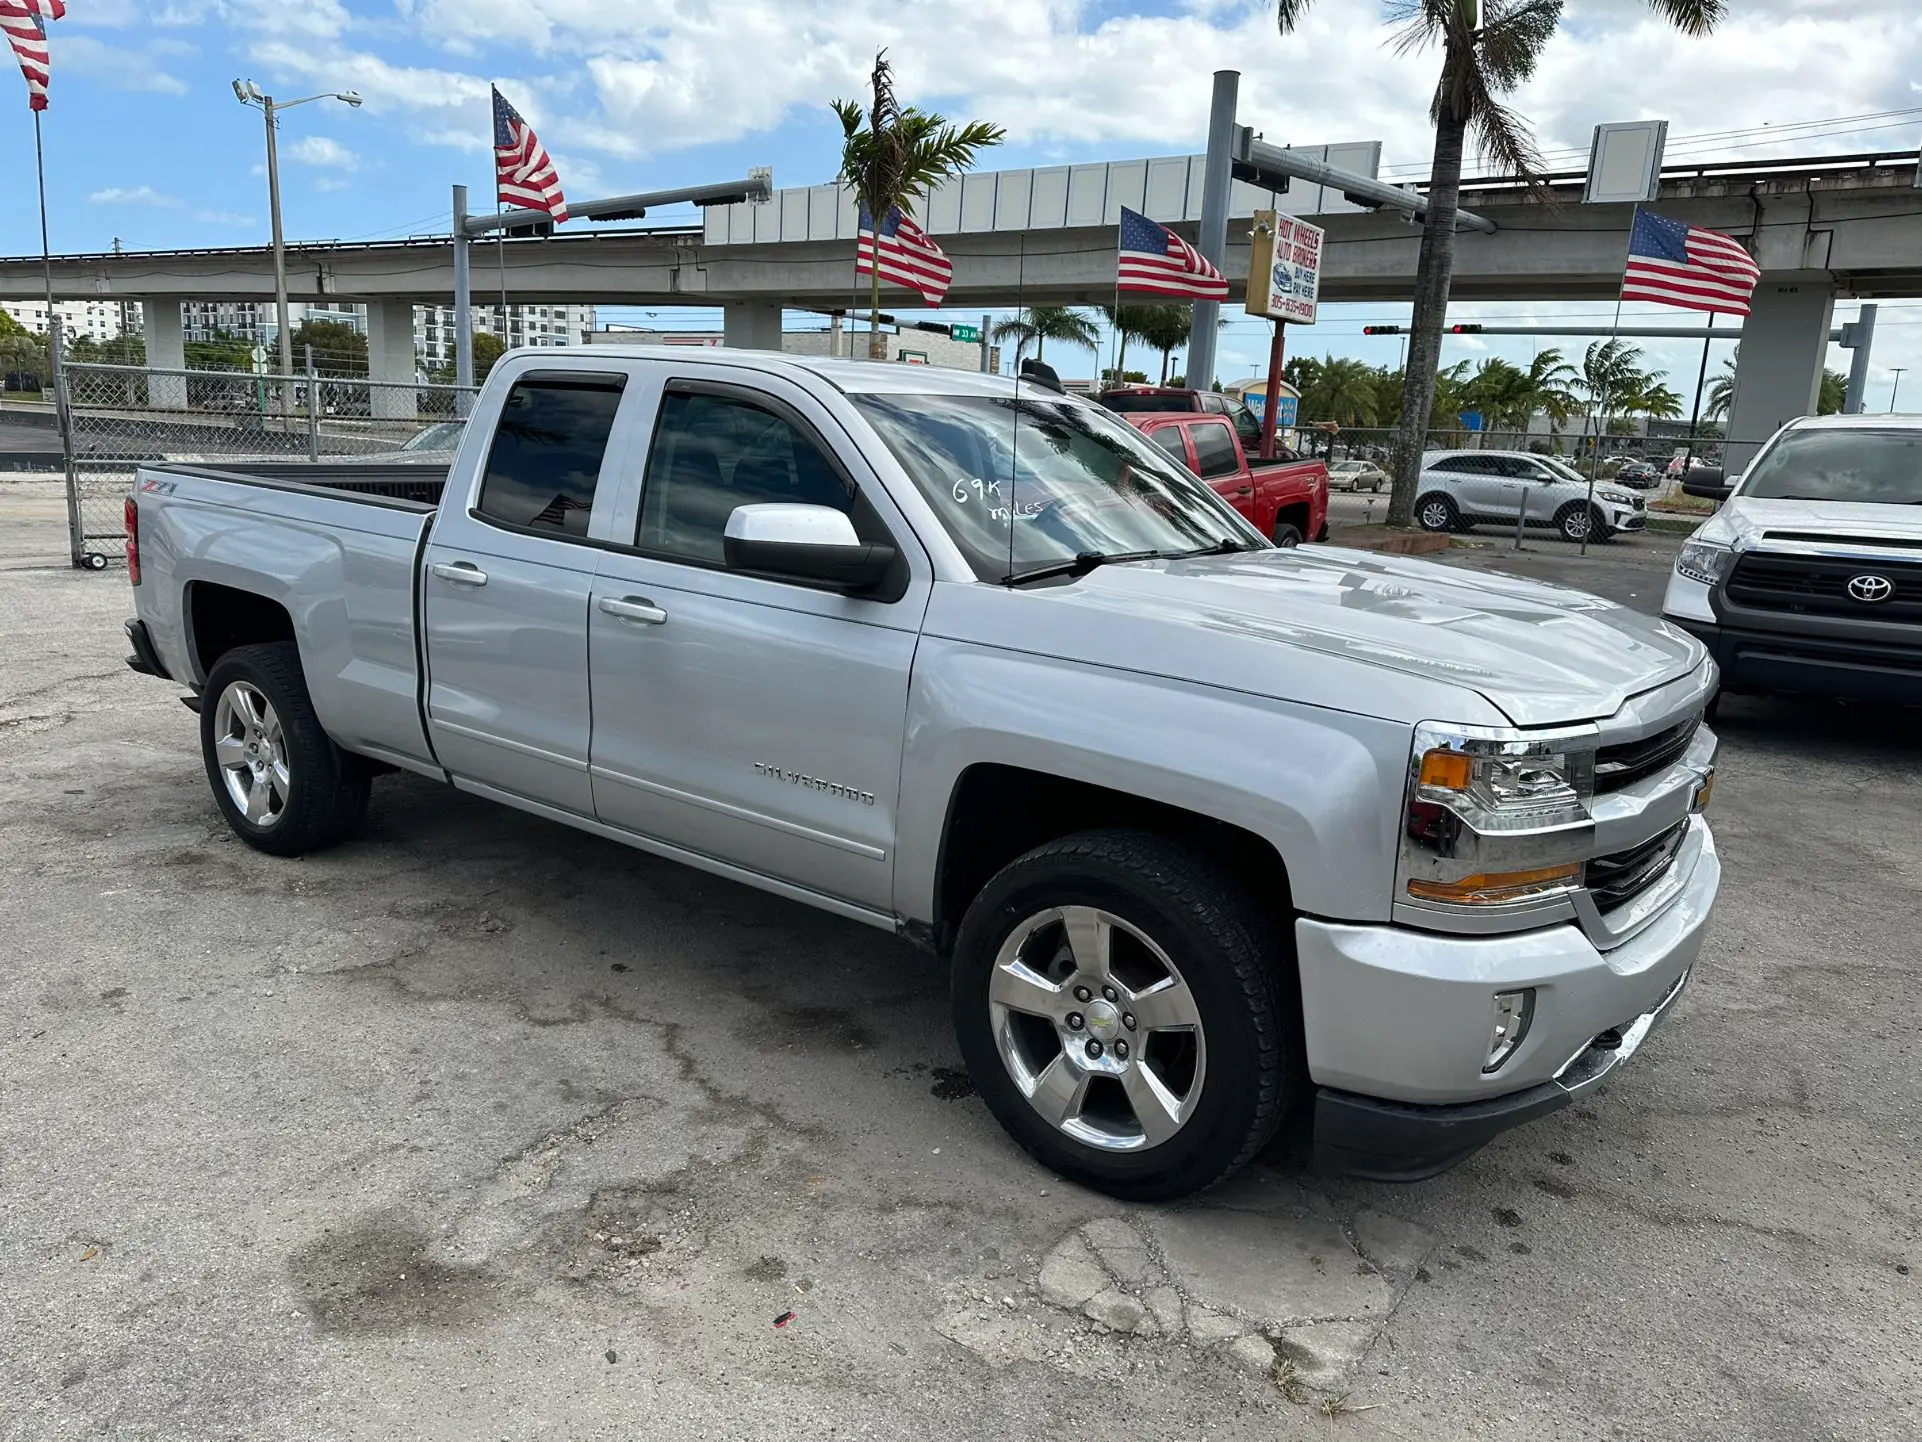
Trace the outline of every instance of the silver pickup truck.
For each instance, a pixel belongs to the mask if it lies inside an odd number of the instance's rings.
[[[1717,742],[1702,720],[1718,678],[1701,644],[1670,625],[1576,592],[1343,549],[1277,549],[1166,453],[1094,405],[1024,383],[927,368],[626,347],[511,354],[494,369],[450,467],[146,468],[128,505],[134,668],[189,686],[214,799],[245,842],[280,855],[340,842],[362,818],[372,779],[398,768],[875,926],[952,958],[953,1023],[979,1094],[1016,1141],[1057,1173],[1125,1198],[1175,1198],[1229,1176],[1285,1129],[1317,1169],[1383,1179],[1420,1179],[1453,1165],[1503,1129],[1566,1104],[1632,1055],[1689,978],[1720,877],[1705,807]]]

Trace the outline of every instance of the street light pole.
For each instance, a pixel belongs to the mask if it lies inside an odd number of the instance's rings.
[[[1901,378],[1907,368],[1892,368],[1894,379],[1891,394],[1890,412],[1894,413]]]
[[[277,155],[277,106],[271,95],[263,95],[261,102],[266,131],[267,176],[269,184],[272,242],[275,284],[276,321],[278,334],[279,372],[283,377],[292,374],[292,350]]]
[[[269,184],[278,343],[279,373],[284,377],[292,375],[292,348],[277,153],[277,124],[280,111],[324,99],[337,99],[352,108],[359,108],[363,99],[355,92],[328,92],[282,103],[262,91],[250,80],[244,82],[237,79],[233,83],[234,93],[242,104],[258,107],[263,113],[266,131],[267,176]]]

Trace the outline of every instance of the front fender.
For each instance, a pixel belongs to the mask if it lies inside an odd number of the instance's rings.
[[[1221,820],[1265,838],[1283,858],[1296,907],[1319,917],[1387,921],[1391,905],[1398,824],[1407,762],[1408,728],[1394,723],[1175,680],[924,636],[909,697],[895,888],[897,912],[915,921],[934,918],[943,833],[955,788],[969,766],[994,763],[1095,785]]]

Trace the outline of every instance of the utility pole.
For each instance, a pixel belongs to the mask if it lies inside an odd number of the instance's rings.
[[[1231,197],[1239,71],[1221,70],[1214,75],[1198,249],[1204,258],[1224,273],[1226,234]],[[1216,366],[1217,324],[1221,305],[1213,300],[1193,302],[1187,361],[1189,388],[1204,391],[1212,387]]]
[[[1891,400],[1889,409],[1892,414],[1895,410],[1901,378],[1907,368],[1895,367],[1893,371],[1894,380],[1891,393]]]
[[[234,93],[242,104],[259,108],[263,113],[266,132],[266,158],[269,189],[278,337],[279,373],[282,377],[291,376],[293,369],[282,218],[277,155],[277,118],[281,111],[324,99],[337,99],[352,108],[360,107],[363,99],[355,92],[328,92],[289,102],[278,102],[270,95],[264,93],[250,80],[244,82],[237,79],[233,82]]]
[[[1864,409],[1871,349],[1879,306],[1871,302],[1862,304],[1856,321],[1843,327],[1842,345],[1853,352],[1843,408],[1845,414],[1861,413]]]

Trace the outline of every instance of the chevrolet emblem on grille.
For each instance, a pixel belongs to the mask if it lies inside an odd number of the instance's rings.
[[[1851,578],[1847,583],[1848,594],[1855,600],[1867,604],[1877,604],[1889,600],[1894,592],[1894,583],[1884,576],[1872,574],[1863,574]]]

